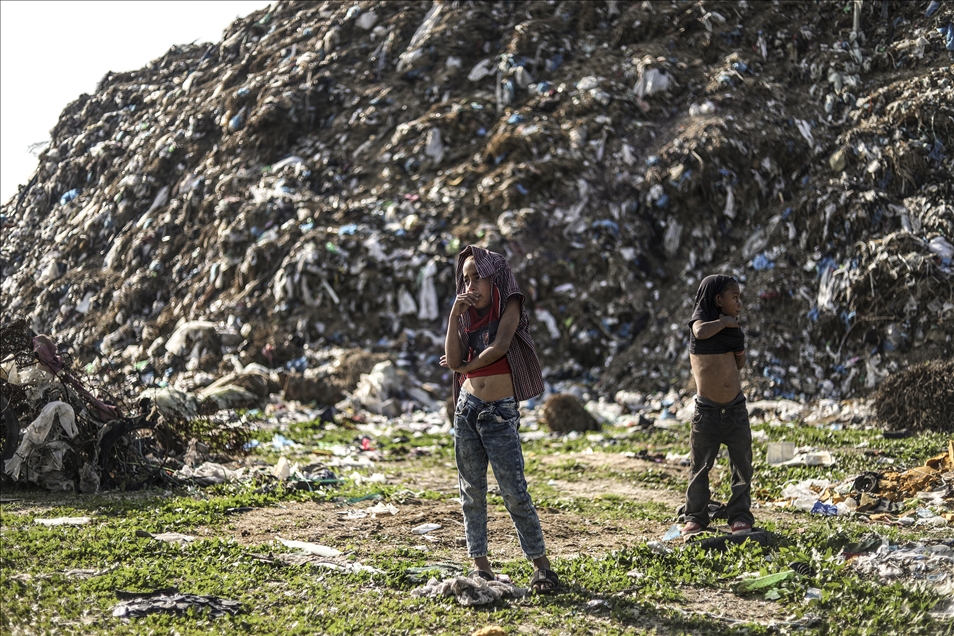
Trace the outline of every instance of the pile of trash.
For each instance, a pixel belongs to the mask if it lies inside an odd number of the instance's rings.
[[[954,433],[954,359],[914,365],[889,377],[879,386],[873,401],[879,419],[889,430],[933,430]]]
[[[170,387],[142,389],[141,379],[133,376],[118,386],[105,387],[75,368],[69,356],[47,335],[32,335],[24,320],[0,326],[0,414],[2,418],[2,463],[0,475],[16,482],[29,482],[51,490],[91,492],[114,489],[130,490],[161,482],[206,485],[239,479],[243,470],[233,471],[210,459],[240,455],[252,447],[253,424],[246,416],[236,414],[234,409],[255,399],[238,378],[254,378],[253,372],[227,375],[195,394],[178,391]],[[305,466],[297,476],[318,483],[337,483],[337,478],[322,466]],[[279,476],[261,470],[248,477],[274,477],[287,481],[290,470]]]
[[[106,74],[95,90],[65,107],[33,177],[2,209],[3,321],[25,317],[35,332],[54,334],[91,373],[115,382],[135,371],[148,387],[193,390],[241,368],[307,374],[331,346],[386,355],[398,369],[442,389],[407,398],[432,409],[445,398],[450,379],[439,365],[446,315],[454,296],[453,257],[470,242],[507,254],[526,293],[534,336],[550,381],[579,378],[600,393],[666,390],[689,383],[686,322],[696,285],[707,272],[733,273],[743,284],[748,351],[747,391],[768,397],[839,398],[875,387],[886,374],[915,361],[954,354],[954,229],[950,2],[927,11],[927,2],[818,3],[553,1],[396,3],[359,0],[352,2],[279,2],[232,23],[218,43],[178,45],[140,70]],[[342,388],[312,383],[313,394],[332,405]],[[224,400],[250,399],[241,391],[229,391]]]
[[[400,421],[404,430],[447,433],[448,423],[435,400],[403,371],[396,370],[389,360],[375,364],[367,373],[357,373],[378,357],[353,351],[337,351],[334,377],[311,374],[311,381],[323,377],[327,385],[358,380],[355,388],[333,407],[319,408],[288,399],[288,383],[295,374],[275,372],[254,364],[224,376],[194,393],[164,386],[143,389],[140,376],[128,377],[113,394],[88,374],[82,374],[49,336],[31,334],[24,320],[0,327],[0,397],[2,401],[2,467],[0,479],[32,483],[51,490],[91,492],[115,489],[129,490],[158,483],[203,486],[241,481],[254,483],[263,492],[279,487],[295,490],[314,490],[335,487],[343,482],[331,469],[373,469],[372,457],[380,458],[367,435],[354,447],[334,447],[330,458],[300,453],[303,446],[275,431],[269,446],[282,455],[274,467],[241,460],[248,452],[264,444],[252,434],[265,423],[276,430],[287,430],[288,424],[310,420],[320,425],[340,423],[339,415],[352,427],[359,423],[374,431]],[[309,382],[308,376],[298,373],[298,392]],[[285,377],[285,399],[274,394]],[[375,474],[368,481],[383,481],[383,475]],[[350,477],[356,481],[364,478],[354,471]],[[289,449],[299,460],[289,460]]]
[[[103,391],[92,392],[76,372],[68,355],[62,355],[54,342],[45,335],[31,336],[23,320],[0,326],[0,414],[2,418],[2,464],[0,474],[16,481],[31,482],[52,490],[92,492],[110,488],[135,488],[155,481],[161,473],[164,458],[176,441],[172,428],[156,421],[148,412],[149,400],[142,400],[136,407]]]
[[[865,472],[834,484],[826,479],[808,479],[785,486],[776,505],[791,506],[812,513],[832,516],[858,514],[867,516],[870,520],[904,526],[943,527],[954,525],[954,441],[950,441],[946,452],[928,460],[921,466],[902,471]]]

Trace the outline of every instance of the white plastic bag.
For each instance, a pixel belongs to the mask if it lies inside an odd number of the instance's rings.
[[[53,417],[57,418],[63,430],[70,439],[77,435],[74,409],[68,404],[59,400],[46,404],[37,418],[25,430],[23,440],[12,458],[5,462],[4,471],[14,479],[18,481],[24,463],[33,453],[34,449],[45,442],[53,427]]]

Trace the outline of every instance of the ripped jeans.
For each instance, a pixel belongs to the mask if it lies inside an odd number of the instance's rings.
[[[519,435],[519,404],[511,397],[487,403],[462,389],[455,411],[454,427],[456,464],[459,474],[459,486],[463,512],[468,553],[471,558],[485,557],[488,553],[487,524],[487,473],[488,461],[492,468],[507,509],[514,524],[522,550],[529,560],[544,556],[546,551],[540,522],[528,491],[524,471],[524,461]]]

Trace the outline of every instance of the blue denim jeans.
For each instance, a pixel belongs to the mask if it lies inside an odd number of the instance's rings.
[[[691,425],[690,440],[691,453],[689,482],[686,499],[685,518],[696,522],[704,527],[709,524],[708,506],[710,498],[709,473],[717,458],[721,444],[725,444],[728,450],[731,475],[731,496],[726,505],[727,516],[730,524],[736,521],[744,521],[752,524],[754,520],[751,512],[752,450],[752,438],[744,396],[740,393],[739,397],[729,404],[721,405],[697,397]]]
[[[522,550],[529,560],[544,556],[546,552],[540,522],[528,491],[524,471],[524,461],[519,435],[519,409],[515,399],[510,397],[492,402],[485,402],[462,389],[455,410],[455,455],[459,476],[459,487],[462,504],[468,553],[471,558],[485,557],[488,553],[487,526],[487,475],[488,461],[492,468],[507,509],[514,524]]]

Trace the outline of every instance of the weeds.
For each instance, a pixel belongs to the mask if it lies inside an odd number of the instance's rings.
[[[379,534],[346,541],[345,550],[360,549],[369,556],[361,561],[380,572],[351,574],[305,565],[282,565],[269,556],[288,550],[277,543],[243,544],[232,537],[236,509],[272,509],[302,502],[333,509],[365,500],[381,500],[420,510],[454,496],[445,491],[411,490],[403,483],[360,483],[348,479],[338,486],[309,492],[286,489],[281,484],[225,484],[200,490],[156,491],[131,495],[68,496],[17,490],[23,501],[0,505],[0,583],[4,610],[0,622],[3,633],[337,634],[370,633],[398,634],[469,633],[491,623],[512,634],[528,630],[566,634],[734,633],[769,634],[780,627],[811,634],[861,634],[889,633],[936,634],[949,627],[933,621],[927,612],[939,602],[935,592],[862,579],[843,563],[842,553],[876,529],[879,535],[901,543],[919,537],[914,530],[861,524],[851,519],[798,515],[760,520],[760,524],[781,538],[774,548],[732,545],[723,553],[673,543],[667,552],[644,542],[605,552],[581,550],[574,555],[553,555],[552,560],[564,583],[563,594],[466,609],[451,601],[413,598],[408,592],[428,577],[447,574],[436,562],[444,553],[393,543]],[[620,462],[604,468],[582,460],[588,448],[606,453],[677,452],[688,447],[685,431],[638,432],[609,428],[600,436],[570,440],[550,437],[526,443],[527,470],[537,508],[559,511],[568,521],[589,523],[594,528],[635,521],[659,524],[660,536],[673,517],[672,506],[613,493],[569,497],[553,481],[636,484],[643,488],[681,491],[685,483],[671,464],[649,469]],[[755,443],[756,473],[763,496],[774,496],[786,481],[822,476],[836,479],[872,465],[901,468],[920,464],[947,444],[943,436],[930,434],[902,440],[884,440],[867,431],[793,426],[763,427],[770,441],[785,440],[830,449],[838,459],[837,467],[770,468],[763,463],[765,442]],[[154,615],[129,621],[111,616],[117,590],[148,591],[172,586],[190,594],[212,595],[242,602],[242,613],[213,620],[194,612],[182,616]],[[382,458],[375,470],[399,470],[411,483],[419,471],[444,470],[450,487],[454,484],[452,441],[444,436],[395,434],[372,441]],[[293,427],[284,434],[302,445],[302,455],[360,444],[359,431],[311,422]],[[685,610],[692,601],[724,596],[740,607],[757,600],[776,608],[774,620],[727,621],[711,613]],[[803,563],[806,574],[793,575],[767,591],[736,593],[740,580],[788,571],[791,563]],[[528,560],[516,558],[495,561],[497,571],[524,585],[533,572]],[[77,527],[45,527],[34,523],[35,517],[91,516],[91,524]],[[183,546],[153,540],[136,531],[190,533],[198,539]],[[713,472],[717,494],[725,487],[721,464]],[[259,459],[271,462],[278,453],[264,444]],[[501,513],[504,500],[491,494],[488,504]],[[556,451],[566,455],[556,461],[543,459]],[[457,547],[452,558],[465,559],[464,549]],[[266,443],[274,432],[256,436]]]

